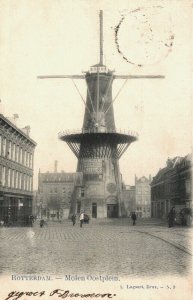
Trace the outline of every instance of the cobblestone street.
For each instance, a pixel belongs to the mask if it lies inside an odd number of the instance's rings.
[[[0,236],[1,240],[0,249],[0,269],[2,274],[49,274],[54,275],[79,274],[77,275],[85,274],[129,276],[135,277],[139,276],[174,275],[181,275],[189,274],[192,256],[190,243],[191,229],[183,227],[168,228],[162,221],[148,219],[144,221],[140,220],[135,227],[131,225],[131,220],[127,219],[113,219],[109,220],[91,220],[90,224],[85,224],[80,228],[78,223],[73,227],[71,221],[66,221],[62,223],[50,223],[43,228],[39,228],[39,222],[37,221],[33,228],[0,228]]]

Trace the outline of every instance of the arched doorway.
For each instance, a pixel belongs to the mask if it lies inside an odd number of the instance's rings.
[[[119,210],[117,198],[116,196],[109,196],[107,199],[106,204],[107,202],[107,218],[118,218],[119,212]]]

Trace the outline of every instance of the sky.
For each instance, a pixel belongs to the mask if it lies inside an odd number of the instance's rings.
[[[116,128],[121,129],[139,131],[139,140],[131,145],[120,160],[120,167],[124,182],[133,185],[135,176],[155,176],[159,169],[164,167],[168,157],[183,156],[191,152],[191,121],[192,115],[191,106],[191,55],[192,49],[190,1],[116,1],[112,6],[112,1],[97,1],[27,0],[0,0],[0,98],[2,102],[1,111],[5,116],[10,117],[15,113],[19,114],[18,127],[22,128],[26,125],[30,125],[31,129],[30,137],[36,141],[34,169],[34,188],[37,188],[37,176],[39,168],[41,172],[54,171],[54,161],[58,160],[58,170],[68,172],[76,171],[77,160],[66,144],[58,139],[58,133],[64,130],[81,129],[83,121],[84,106],[70,79],[51,79],[43,80],[37,79],[37,75],[48,75],[81,74],[99,61],[99,10],[103,9],[104,27],[104,62],[110,70],[115,70],[115,74],[150,75],[163,75],[166,79],[138,79],[128,80],[124,86],[114,104]],[[113,84],[113,97],[116,95],[124,81],[116,79]],[[77,84],[83,96],[86,97],[86,89],[84,80],[77,80]],[[115,28],[119,28],[116,41],[115,34]]]

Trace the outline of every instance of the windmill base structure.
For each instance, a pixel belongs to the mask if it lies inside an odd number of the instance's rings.
[[[81,133],[64,133],[60,134],[60,139],[66,142],[74,153],[78,159],[77,172],[82,172],[83,176],[82,186],[76,188],[71,204],[70,215],[83,211],[93,218],[110,218],[122,216],[123,212],[122,201],[122,182],[119,167],[119,159],[130,143],[137,139],[133,135],[118,133],[114,130],[111,131],[104,128],[96,130],[87,130],[83,129]]]
[[[113,104],[121,90],[121,88],[113,100],[112,95],[112,84],[114,79],[124,79],[125,81],[122,88],[128,79],[148,78],[152,79],[165,77],[158,75],[116,75],[103,64],[103,14],[100,10],[100,62],[90,67],[90,70],[80,75],[47,75],[37,76],[41,79],[50,78],[71,78],[85,106],[85,111],[83,125],[82,129],[78,132],[65,132],[59,133],[59,139],[66,142],[78,160],[77,168],[77,172],[82,173],[82,181],[81,185],[77,185],[72,196],[69,217],[73,214],[83,212],[93,218],[110,218],[123,216],[124,212],[123,208],[122,189],[122,183],[121,174],[119,168],[119,160],[121,156],[127,149],[131,143],[137,140],[137,134],[129,132],[117,132],[115,125]],[[87,91],[86,100],[82,96],[74,80],[77,79],[85,79],[87,87]]]

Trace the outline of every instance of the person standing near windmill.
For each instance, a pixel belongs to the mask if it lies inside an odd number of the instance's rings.
[[[80,217],[80,226],[82,229],[82,227],[84,220],[84,212],[81,212]]]
[[[169,228],[174,227],[175,223],[176,215],[175,207],[172,207],[169,213],[168,214],[168,226]]]
[[[131,217],[133,221],[133,226],[137,224],[136,223],[137,217],[135,212],[133,212],[131,216]]]
[[[73,225],[73,227],[76,223],[76,214],[74,213],[71,218]]]

